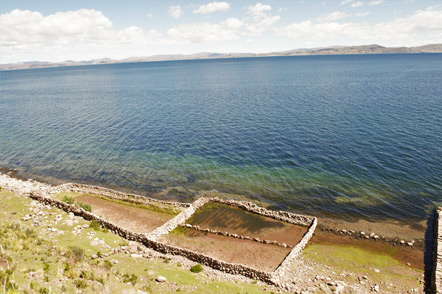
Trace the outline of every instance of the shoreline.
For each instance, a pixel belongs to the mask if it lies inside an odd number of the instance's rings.
[[[384,241],[380,238],[372,238],[377,235],[367,234],[361,237],[359,232],[351,233],[352,230],[327,228],[324,227],[323,221],[319,221],[322,227],[318,226],[311,240],[306,246],[304,251],[298,259],[294,261],[296,265],[301,264],[305,270],[310,266],[319,264],[323,262],[332,262],[321,260],[328,257],[327,250],[337,250],[342,254],[348,250],[357,250],[353,253],[359,255],[359,250],[363,250],[360,252],[369,252],[378,258],[392,258],[400,263],[400,268],[410,273],[409,270],[420,272],[424,270],[424,265],[423,258],[424,254],[423,249],[416,245],[410,245],[404,244],[396,246]],[[92,189],[96,188],[99,192],[108,191],[124,194],[120,192],[102,188],[77,184],[70,184],[58,186],[54,186],[33,180],[24,180],[10,177],[10,176],[0,173],[0,186],[5,191],[10,191],[17,195],[32,195],[46,194],[50,197],[48,200],[56,197],[64,188],[73,187],[77,185],[81,188]],[[366,287],[365,276],[362,276],[365,269],[365,265],[358,270],[360,276],[358,279],[360,286]],[[324,277],[320,276],[305,284],[312,283],[320,287]],[[326,275],[332,276],[339,275],[326,266],[325,271]],[[347,268],[340,269],[339,265],[332,263],[340,271],[344,270],[340,276],[332,278],[339,280],[342,275],[346,273]],[[351,260],[349,266],[354,262],[359,263],[357,255],[351,255]],[[376,275],[379,271],[375,262],[370,269]],[[376,286],[381,281],[375,279],[370,282],[370,287]],[[389,287],[395,283],[390,284],[383,282],[382,287]],[[293,285],[298,278],[293,277]],[[292,284],[289,288],[294,289]],[[352,280],[351,276],[346,275]],[[307,274],[303,271],[303,275]]]
[[[338,216],[334,217],[327,216],[311,215],[318,218],[318,230],[325,231],[338,235],[348,235],[357,238],[372,239],[376,241],[381,240],[396,246],[413,246],[416,244],[422,251],[425,250],[425,235],[427,227],[425,224],[431,220],[426,219],[419,221],[404,222],[393,219],[378,219],[378,220],[361,218],[350,220]],[[112,187],[100,186],[93,183],[83,183],[71,182],[67,180],[55,179],[58,184],[54,184],[50,181],[43,181],[25,177],[17,174],[18,170],[0,167],[0,177],[3,175],[25,182],[30,182],[47,187],[55,188],[66,184],[83,185],[97,187],[101,189],[108,190],[135,196],[153,199],[157,201],[174,202],[180,205],[190,204],[190,202],[183,202],[173,199],[158,198],[153,195],[147,193],[144,195],[136,193],[139,191],[128,189],[119,189],[119,187]],[[221,196],[220,199],[232,199],[242,201],[250,201],[265,208],[269,207],[268,203],[256,201],[242,195],[219,192],[214,190],[211,191],[203,190],[196,195],[195,201],[199,197],[216,197]],[[290,211],[296,214],[303,214],[303,212],[297,212]]]
[[[424,239],[428,221],[432,218],[432,215],[425,219],[404,221],[391,218],[384,218],[343,216],[337,213],[334,214],[328,213],[325,217],[322,213],[312,214],[307,213],[318,218],[318,229],[326,230],[337,234],[341,234],[343,229],[346,235],[350,231],[356,231],[368,233],[367,235],[374,233],[380,237],[384,236],[387,238],[398,239],[399,244],[402,239],[407,239],[403,244],[414,239]],[[69,183],[94,186],[115,191],[154,199],[159,201],[174,202],[188,204],[192,202],[180,201],[179,197],[166,197],[168,191],[181,188],[185,191],[188,189],[182,187],[166,187],[159,193],[151,193],[113,185],[109,186],[103,186],[93,181],[87,182],[74,182],[64,179],[48,177],[44,177],[36,175],[32,178],[25,175],[21,175],[18,170],[0,166],[0,175],[4,174],[10,177],[24,181],[33,181],[54,187]],[[200,197],[219,197],[223,199],[233,199],[241,201],[250,201],[268,209],[271,204],[253,199],[248,198],[247,196],[231,193],[220,192],[216,190],[198,190],[193,197],[193,201]],[[287,210],[293,213],[299,214],[303,214],[306,212],[300,211],[293,211]]]

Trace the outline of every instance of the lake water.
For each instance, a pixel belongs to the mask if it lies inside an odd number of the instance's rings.
[[[7,71],[0,72],[0,166],[18,169],[20,175],[40,179],[85,182],[135,191],[148,195],[171,186],[197,190],[214,190],[238,194],[270,204],[272,208],[318,215],[331,215],[348,218],[392,219],[413,221],[425,218],[433,206],[442,202],[442,54],[391,54],[385,55],[312,56],[154,62]],[[191,201],[189,192],[168,195],[181,201]]]

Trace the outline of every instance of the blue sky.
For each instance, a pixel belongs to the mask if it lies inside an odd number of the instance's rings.
[[[67,60],[83,60],[106,57],[119,59],[134,56],[146,56],[158,54],[188,54],[200,52],[265,52],[336,45],[357,45],[377,43],[386,46],[414,46],[432,43],[442,43],[442,6],[438,0],[354,0],[324,1],[293,0],[249,1],[87,1],[14,1],[2,1],[0,8],[0,63],[20,62],[34,60],[60,61]]]

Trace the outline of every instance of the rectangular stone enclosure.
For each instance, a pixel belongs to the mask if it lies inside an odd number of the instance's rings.
[[[64,184],[56,187],[49,193],[31,193],[32,198],[78,215],[88,220],[96,220],[113,232],[127,239],[139,242],[150,248],[162,253],[183,256],[191,260],[231,274],[239,274],[273,284],[279,284],[280,279],[288,270],[292,261],[298,256],[312,236],[317,224],[317,218],[283,211],[271,211],[250,202],[201,197],[190,204],[157,200],[152,198],[130,194],[99,187],[79,184]],[[80,193],[71,204],[56,196],[62,193]],[[92,213],[78,206],[79,202],[93,206]]]

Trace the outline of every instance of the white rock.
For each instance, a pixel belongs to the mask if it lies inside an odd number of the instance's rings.
[[[66,222],[65,222],[67,226],[73,226],[74,224],[72,220],[66,220]]]
[[[162,282],[166,282],[168,280],[163,276],[158,276],[156,279],[156,281],[162,283]]]
[[[144,257],[140,254],[136,254],[135,253],[131,254],[131,257],[134,258],[140,258]]]

